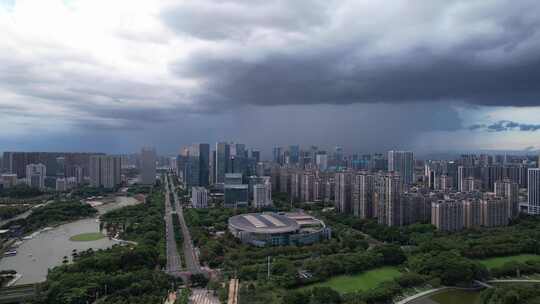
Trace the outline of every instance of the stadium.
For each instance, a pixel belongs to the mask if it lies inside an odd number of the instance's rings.
[[[287,213],[279,213],[269,212],[267,213],[256,213],[244,214],[231,217],[228,221],[228,225],[229,231],[243,243],[261,247],[268,246],[303,245],[312,244],[327,239],[331,239],[331,229],[325,226],[324,222],[309,215],[301,212]]]

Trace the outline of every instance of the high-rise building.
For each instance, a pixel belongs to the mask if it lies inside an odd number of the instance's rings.
[[[187,187],[199,186],[206,187],[209,185],[209,163],[210,151],[209,144],[193,144],[185,149],[183,172],[184,182]]]
[[[26,166],[26,181],[28,186],[35,188],[44,189],[45,187],[46,168],[44,164],[38,163],[40,164],[30,164]]]
[[[15,174],[10,173],[6,173],[1,175],[3,187],[5,188],[9,188],[14,186],[17,184],[18,180],[17,175]]]
[[[471,228],[478,227],[482,225],[482,207],[480,199],[469,199],[462,202],[464,207],[464,228]]]
[[[280,164],[283,164],[283,148],[281,147],[274,147],[273,150],[273,162]]]
[[[228,169],[229,161],[231,153],[230,152],[230,145],[225,142],[217,142],[216,145],[216,150],[215,173],[215,183],[224,183],[226,173],[230,172]]]
[[[402,226],[402,213],[401,196],[403,192],[403,184],[401,181],[401,177],[396,173],[387,173],[389,174],[384,174],[377,177],[375,185],[375,190],[377,193],[378,200],[377,205],[378,209],[377,214],[378,223],[389,226]]]
[[[115,187],[121,183],[121,157],[117,156],[96,155],[90,157],[90,182],[91,186],[96,187],[102,187],[106,188],[111,189]]]
[[[516,218],[519,214],[519,187],[517,183],[509,179],[505,179],[501,181],[496,181],[494,184],[494,188],[496,196],[504,198],[506,202],[507,214],[508,218]]]
[[[431,207],[430,200],[425,196],[421,193],[417,192],[411,192],[407,193],[402,193],[400,199],[401,210],[401,214],[400,225],[407,225],[412,224],[418,222],[428,222],[431,218]]]
[[[302,202],[310,202],[314,201],[315,195],[315,176],[313,172],[308,171],[303,174],[301,182],[300,197],[300,198]]]
[[[464,228],[464,206],[463,202],[450,199],[445,200],[439,200],[436,202],[432,203],[432,207],[431,220],[432,225],[436,226],[438,230],[445,231],[456,231],[460,230]]]
[[[193,187],[191,188],[192,198],[192,204],[193,208],[207,208],[208,206],[208,191],[206,188],[202,187]]]
[[[296,145],[293,145],[289,146],[289,163],[292,164],[298,164],[300,159],[300,146]]]
[[[388,171],[395,172],[399,174],[404,185],[412,185],[414,182],[414,157],[413,152],[407,151],[388,151]]]
[[[251,150],[251,158],[253,158],[255,162],[255,163],[259,163],[260,161],[260,151],[258,150]]]
[[[540,214],[540,168],[529,168],[528,171],[528,213],[538,215]]]
[[[154,185],[156,178],[156,152],[154,148],[150,147],[143,147],[141,150],[141,184]]]
[[[338,212],[345,213],[351,213],[352,209],[352,195],[351,188],[352,174],[348,172],[343,172],[335,174],[335,202]]]
[[[354,215],[363,219],[373,217],[373,196],[375,181],[375,176],[371,174],[362,173],[354,176],[352,183],[352,195],[353,213]]]
[[[67,190],[68,188],[68,183],[66,179],[67,178],[57,178],[56,181],[56,188],[55,186],[56,191],[58,191],[62,192]]]
[[[248,190],[248,184],[242,184],[242,174],[238,173],[226,173],[224,179],[224,206],[236,208],[237,207],[246,207],[249,201]]]
[[[320,153],[316,154],[316,164],[320,171],[326,171],[328,167],[328,157],[326,153]]]
[[[509,219],[508,212],[507,202],[504,198],[496,197],[485,199],[480,200],[482,219],[482,226],[487,227],[503,226],[508,224]]]
[[[272,205],[272,188],[269,177],[265,179],[264,183],[258,184],[253,185],[253,202],[252,206],[255,208],[260,208],[267,207]]]
[[[83,176],[88,177],[89,159],[91,155],[105,155],[102,153],[78,153],[56,152],[4,152],[3,157],[3,172],[17,174],[18,178],[26,178],[26,166],[30,164],[35,164],[40,163],[45,165],[48,176],[56,176],[62,169],[57,168],[60,164],[63,167],[63,171],[59,174],[68,177],[74,177],[75,175],[74,171],[76,167],[81,167],[83,170]],[[60,157],[60,163],[58,161]]]

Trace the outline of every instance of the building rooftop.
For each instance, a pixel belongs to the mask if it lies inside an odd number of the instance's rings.
[[[250,214],[245,214],[234,216],[229,219],[229,224],[235,228],[241,230],[254,233],[268,234],[275,233],[284,233],[296,231],[300,228],[299,224],[294,220],[284,215],[273,213],[252,213]]]

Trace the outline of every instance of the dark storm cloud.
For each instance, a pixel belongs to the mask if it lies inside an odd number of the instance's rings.
[[[326,13],[312,19],[306,17],[305,28],[278,21],[279,27],[274,35],[286,35],[291,31],[304,31],[306,40],[291,38],[291,43],[274,47],[266,45],[245,49],[194,52],[188,60],[182,60],[171,66],[177,76],[198,79],[203,83],[202,93],[196,101],[219,107],[228,104],[274,105],[307,104],[341,104],[382,102],[391,103],[403,103],[421,101],[446,101],[459,100],[478,105],[517,106],[540,106],[540,18],[531,18],[531,11],[540,11],[540,3],[535,1],[493,1],[486,8],[473,1],[435,1],[424,8],[418,3],[410,8],[404,8],[402,19],[368,28],[357,27],[351,16],[340,21],[341,27],[334,26],[340,6],[330,1]],[[261,27],[276,28],[254,19],[236,19],[237,10],[220,9],[221,1],[212,8],[202,5],[208,11],[196,12],[197,3],[190,6],[181,5],[163,13],[165,22],[176,31],[203,39],[209,39],[202,31],[217,29],[226,32],[219,36],[233,43],[250,45],[249,33],[239,38],[234,29],[249,29],[250,33]],[[377,12],[357,11],[356,18],[368,18],[372,12],[377,22]],[[415,29],[404,33],[412,36],[409,41],[399,36],[402,27]],[[194,26],[186,23],[200,18],[207,21]],[[373,5],[373,9],[388,9],[389,4]],[[244,3],[241,7],[247,11],[252,5]],[[378,45],[388,43],[388,51]],[[309,10],[309,3],[304,2],[302,6]],[[212,12],[217,12],[216,19],[212,18]],[[320,24],[331,24],[328,29]],[[432,30],[445,26],[444,30]],[[441,24],[443,19],[450,24]],[[324,15],[326,20],[318,20]]]
[[[242,40],[257,30],[274,31],[281,33],[293,33],[302,32],[311,28],[323,26],[327,20],[328,6],[333,1],[323,0],[310,1],[308,5],[302,1],[289,1],[285,0],[269,1],[254,0],[248,1],[186,1],[179,5],[163,11],[162,16],[165,23],[180,34],[187,34],[204,39],[215,40],[220,40],[233,38]]]
[[[517,130],[520,131],[532,132],[540,130],[540,124],[534,124],[520,123],[512,121],[505,120],[501,120],[488,125],[484,124],[477,124],[473,125],[468,128],[470,130],[486,130],[492,132],[500,132]]]

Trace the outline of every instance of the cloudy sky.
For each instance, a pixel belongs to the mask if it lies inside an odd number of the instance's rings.
[[[427,0],[423,1],[323,0],[185,0],[179,1],[119,0],[0,0],[0,150],[86,150],[110,152],[136,151],[141,145],[155,145],[161,153],[171,153],[192,142],[239,141],[266,151],[274,145],[302,144],[328,147],[341,144],[348,151],[368,152],[396,148],[425,152],[451,150],[494,149],[540,149],[540,2],[536,0]]]

